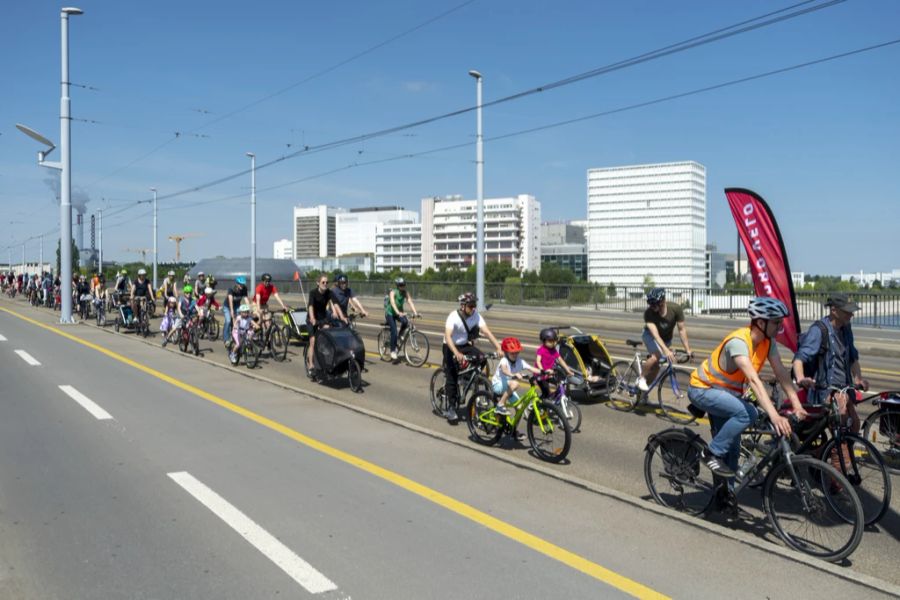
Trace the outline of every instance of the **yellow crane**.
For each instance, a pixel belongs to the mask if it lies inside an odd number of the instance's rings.
[[[186,239],[192,238],[201,237],[206,234],[200,233],[188,233],[186,234],[177,234],[169,235],[168,239],[175,242],[176,246],[175,262],[180,264],[180,246],[182,241]]]
[[[146,255],[153,252],[153,249],[139,248],[135,249],[131,248],[126,248],[122,251],[132,253],[137,253],[141,255],[141,262],[146,264]]]

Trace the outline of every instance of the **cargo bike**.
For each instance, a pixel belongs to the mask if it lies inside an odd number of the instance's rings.
[[[313,361],[315,372],[315,379],[321,383],[331,382],[346,376],[350,389],[355,392],[361,392],[364,384],[362,374],[365,369],[365,349],[363,341],[357,332],[349,327],[331,326],[318,329],[315,334],[314,354]],[[306,342],[303,353],[303,361],[306,374],[310,376],[308,357],[310,344]]]

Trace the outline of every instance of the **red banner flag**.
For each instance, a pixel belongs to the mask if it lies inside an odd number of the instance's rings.
[[[777,336],[777,341],[793,351],[797,351],[800,325],[792,279],[784,244],[774,216],[765,201],[758,195],[750,190],[739,188],[726,188],[725,193],[727,198],[748,258],[748,269],[752,274],[755,292],[759,296],[775,297],[785,303],[791,311],[791,317],[785,320],[783,331]]]

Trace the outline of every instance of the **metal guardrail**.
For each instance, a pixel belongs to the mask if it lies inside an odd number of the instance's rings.
[[[485,303],[504,304],[512,306],[577,307],[608,311],[641,312],[646,308],[644,287],[618,287],[583,284],[561,284],[527,283],[518,281],[507,283],[485,283]],[[681,305],[689,315],[712,315],[743,320],[745,309],[752,295],[750,291],[701,288],[667,288],[668,299]],[[849,294],[861,307],[854,317],[854,324],[883,328],[900,328],[900,293],[862,291]],[[408,288],[414,299],[454,302],[462,293],[473,290],[474,284],[466,282],[442,282],[408,281]],[[821,318],[827,312],[824,304],[829,292],[797,291],[797,307],[801,321],[807,322]],[[351,286],[357,295],[383,297],[393,285],[388,281],[351,281]],[[299,294],[301,290],[301,281],[275,281],[280,293]],[[302,280],[302,290],[308,293],[316,284],[311,280]],[[218,289],[223,291],[233,285],[233,281],[219,280]]]

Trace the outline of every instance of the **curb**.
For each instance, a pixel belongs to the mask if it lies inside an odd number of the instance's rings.
[[[359,406],[348,403],[328,395],[303,389],[259,375],[248,369],[240,369],[189,353],[183,353],[172,348],[163,348],[149,340],[136,337],[136,341],[198,361],[317,400],[326,402],[363,415],[487,456],[516,467],[538,473],[573,486],[626,504],[635,508],[678,521],[689,526],[754,548],[761,551],[774,554],[852,583],[900,598],[900,586],[877,578],[813,558],[783,546],[765,541],[747,533],[735,530],[701,519],[691,517],[594,482],[553,470],[541,464],[519,459],[489,447],[476,446],[467,442],[427,428]],[[118,335],[112,330],[92,324],[92,327],[111,335]],[[86,324],[79,321],[78,326]]]

